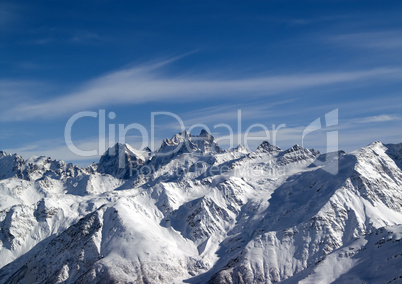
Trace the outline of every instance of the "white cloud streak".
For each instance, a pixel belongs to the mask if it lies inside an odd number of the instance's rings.
[[[401,117],[393,115],[381,114],[383,115],[372,116],[366,117],[358,120],[359,123],[370,123],[383,122],[387,122],[401,120]]]
[[[358,33],[342,34],[334,36],[329,38],[329,41],[337,43],[361,48],[384,49],[397,49],[402,47],[402,33],[398,31],[384,31],[380,32],[372,32]]]
[[[101,155],[89,156],[84,157],[76,154],[69,150],[64,140],[60,139],[53,139],[49,140],[33,141],[26,145],[16,148],[8,148],[3,150],[8,153],[16,153],[26,159],[32,156],[36,156],[37,155],[50,157],[54,159],[62,160],[67,161],[84,161],[89,160],[98,161],[100,156]],[[78,141],[74,141],[76,147],[83,150],[87,150],[98,149],[99,142],[99,138],[90,138],[84,140]]]
[[[162,102],[171,101],[198,101],[218,97],[223,98],[229,98],[237,96],[244,96],[257,97],[277,95],[289,91],[323,86],[331,84],[370,80],[380,80],[395,75],[400,80],[402,69],[394,68],[383,68],[361,71],[303,74],[297,74],[282,76],[272,76],[236,79],[212,79],[201,76],[179,76],[171,78],[162,74],[160,68],[176,60],[177,58],[158,63],[138,66],[121,70],[105,75],[83,84],[74,91],[63,95],[56,94],[53,99],[31,103],[21,103],[2,113],[0,117],[1,121],[22,121],[34,118],[50,119],[56,117],[75,113],[79,111],[108,106],[126,104],[140,104],[158,101]],[[10,89],[2,89],[1,93],[10,92]]]

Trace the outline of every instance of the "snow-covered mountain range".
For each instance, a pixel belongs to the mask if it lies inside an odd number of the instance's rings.
[[[16,154],[0,153],[0,283],[275,283],[402,283],[402,144],[384,144],[377,142],[349,154],[342,151],[325,154],[296,145],[285,151],[265,141],[253,152],[249,152],[242,146],[224,151],[216,143],[213,136],[203,130],[198,137],[184,131],[164,141],[158,151],[136,150],[126,144],[117,144],[106,152],[97,164],[84,168],[43,157],[35,157],[25,160]],[[336,165],[336,173],[331,169]]]

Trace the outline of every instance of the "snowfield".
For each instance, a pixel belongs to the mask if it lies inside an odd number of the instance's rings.
[[[45,157],[33,157],[25,161],[16,154],[0,153],[0,283],[285,283],[402,283],[402,144],[388,145],[377,142],[352,153],[339,152],[324,154],[296,145],[285,151],[264,141],[255,152],[248,152],[243,146],[223,151],[208,132],[202,131],[198,137],[184,131],[164,141],[156,152],[135,150],[128,145],[116,144],[102,156],[99,163],[83,168]]]

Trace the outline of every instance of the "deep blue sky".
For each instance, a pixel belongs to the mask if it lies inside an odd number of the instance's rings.
[[[140,123],[150,132],[151,111],[171,111],[183,119],[187,128],[199,122],[206,124],[217,137],[223,138],[229,134],[225,128],[212,128],[217,124],[226,123],[238,132],[237,111],[242,110],[242,134],[253,123],[264,124],[270,131],[273,124],[287,124],[278,133],[277,143],[282,149],[301,142],[302,130],[316,119],[335,109],[339,110],[339,125],[328,130],[338,130],[340,148],[351,151],[377,140],[387,143],[402,142],[402,1],[101,1],[1,1],[0,9],[0,149],[21,154],[25,157],[32,155],[47,155],[85,165],[98,157],[77,157],[70,153],[64,143],[64,130],[67,120],[76,112],[105,110],[116,114],[116,119],[106,122],[121,124]],[[85,118],[77,121],[73,129],[73,141],[82,149],[95,148],[98,132],[97,119]],[[157,120],[156,143],[153,148],[157,148],[162,138],[170,137],[181,129],[174,119],[160,116]],[[325,151],[325,130],[310,134],[307,145]],[[137,147],[141,144],[139,131],[128,131],[127,142]],[[220,144],[226,147],[230,140],[222,140]],[[260,141],[255,141],[249,145],[253,149]],[[200,132],[200,126],[192,132]],[[255,127],[251,132],[261,131]]]

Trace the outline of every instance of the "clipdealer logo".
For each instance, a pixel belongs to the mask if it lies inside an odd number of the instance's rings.
[[[65,141],[67,146],[72,153],[82,157],[89,157],[103,154],[109,148],[109,155],[113,156],[116,149],[117,148],[113,147],[116,143],[125,144],[128,132],[134,130],[140,133],[141,144],[140,149],[147,147],[155,149],[155,133],[156,117],[163,116],[173,118],[178,122],[179,128],[183,131],[187,130],[189,132],[196,128],[202,128],[211,134],[211,130],[206,124],[198,123],[186,128],[183,120],[178,115],[171,112],[151,112],[151,127],[150,132],[142,125],[138,123],[132,123],[127,125],[112,123],[116,116],[115,112],[109,112],[106,116],[106,111],[101,108],[98,112],[92,111],[84,111],[77,113],[70,117],[65,126]],[[338,131],[333,128],[339,124],[338,115],[338,109],[335,109],[316,119],[307,126],[303,131],[301,138],[302,146],[305,147],[305,137],[314,132],[327,129],[326,136],[326,154],[321,155],[314,162],[315,165],[321,167],[330,174],[336,175],[339,169],[338,160],[334,155],[338,155]],[[250,150],[249,142],[258,140],[260,142],[267,140],[276,145],[279,130],[286,127],[286,124],[281,124],[277,126],[273,123],[271,129],[260,123],[251,124],[243,133],[242,128],[242,115],[241,110],[237,110],[237,128],[235,133],[231,125],[223,123],[215,124],[212,129],[224,128],[228,135],[214,139],[219,144],[220,141],[227,140],[230,148],[234,148],[236,140],[236,145],[241,144]],[[74,143],[72,137],[72,130],[74,126],[80,119],[86,117],[98,119],[99,136],[97,149],[85,150],[79,149]],[[179,147],[172,147],[171,151],[154,154],[160,156],[166,156],[171,155],[180,150],[181,147],[190,147],[185,142]],[[123,151],[119,151],[119,167],[122,168],[126,167]],[[260,136],[252,135],[259,132]]]

